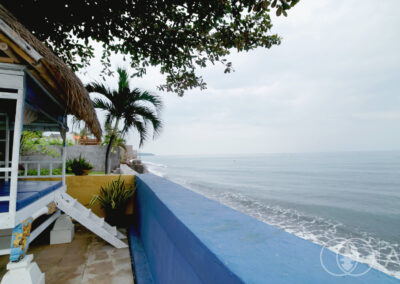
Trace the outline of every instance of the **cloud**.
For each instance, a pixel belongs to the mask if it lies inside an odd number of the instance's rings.
[[[303,0],[286,17],[274,18],[274,31],[284,38],[283,43],[268,50],[258,49],[248,53],[232,53],[229,59],[233,62],[236,72],[224,75],[222,66],[212,66],[200,71],[208,84],[208,89],[204,91],[193,90],[181,99],[175,95],[156,92],[156,87],[163,79],[156,68],[151,68],[146,78],[134,80],[132,85],[159,93],[163,98],[166,106],[163,114],[164,130],[158,139],[148,142],[143,150],[160,154],[212,154],[278,152],[338,151],[349,150],[384,150],[399,149],[400,135],[397,129],[400,122],[400,89],[399,85],[400,71],[400,39],[398,35],[400,2],[395,0],[379,1],[333,1]],[[92,76],[82,75],[83,80],[87,82],[96,77],[101,67],[95,64],[88,72]],[[115,67],[123,64],[121,57],[115,57],[113,61]],[[132,133],[128,139],[136,146],[138,140]],[[115,86],[116,78],[107,82]]]

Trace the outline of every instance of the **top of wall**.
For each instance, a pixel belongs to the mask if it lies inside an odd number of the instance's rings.
[[[151,208],[163,214],[171,214],[176,218],[175,222],[164,224],[164,228],[167,232],[169,238],[191,262],[191,267],[198,269],[197,274],[204,273],[204,270],[200,271],[202,265],[213,265],[212,259],[207,263],[204,258],[200,260],[193,256],[207,254],[193,251],[197,248],[184,245],[190,243],[181,238],[191,238],[195,241],[204,244],[203,249],[209,250],[212,256],[217,258],[224,266],[245,283],[400,283],[400,280],[374,269],[370,269],[366,264],[358,263],[352,273],[356,274],[368,270],[368,272],[359,277],[349,276],[333,276],[326,271],[321,264],[321,246],[305,240],[257,220],[249,216],[208,199],[168,180],[151,174],[137,175],[137,186],[151,191],[155,198],[159,199],[166,208]],[[326,267],[334,273],[344,274],[338,267],[336,254],[326,249],[322,257]],[[176,233],[173,225],[178,222],[193,234]]]

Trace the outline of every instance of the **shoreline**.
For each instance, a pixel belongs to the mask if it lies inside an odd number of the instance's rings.
[[[155,273],[158,279],[176,280],[181,273],[198,277],[213,275],[214,279],[220,279],[219,283],[265,283],[265,278],[274,283],[291,283],[295,282],[308,283],[369,283],[400,283],[398,279],[385,273],[375,269],[364,263],[354,262],[357,268],[339,277],[340,270],[337,261],[336,254],[329,250],[323,252],[323,247],[267,224],[236,210],[230,208],[163,178],[150,174],[137,176],[138,191],[139,219],[138,235],[141,239],[149,265]],[[179,272],[164,274],[173,267],[180,267]],[[215,256],[221,261],[221,270],[215,262]],[[203,212],[212,213],[212,218]],[[228,278],[233,274],[239,278]],[[360,273],[360,277],[355,277],[356,273]],[[210,280],[205,283],[216,283]],[[167,266],[158,266],[162,264]]]
[[[331,223],[321,224],[322,227],[316,233],[314,225],[322,221],[314,216],[303,215],[294,210],[267,206],[259,201],[250,199],[248,196],[235,194],[225,195],[219,196],[211,190],[207,191],[194,187],[190,181],[182,182],[182,180],[172,178],[168,174],[168,179],[184,186],[190,190],[217,202],[248,215],[266,224],[278,228],[303,239],[322,246],[326,246],[334,252],[338,252],[343,245],[347,240],[357,237],[346,232],[347,235],[337,232],[344,224],[336,223]],[[400,257],[399,251],[400,247],[393,243],[388,242],[373,236],[367,236],[371,233],[365,232],[360,232],[360,238],[364,238],[370,242],[364,245],[370,249],[370,253],[364,257],[360,257],[356,254],[348,254],[348,256],[360,262],[365,263],[384,273],[400,279],[400,270],[390,270],[394,268],[400,267],[400,263],[390,264],[394,259],[389,261],[389,268],[384,267],[386,255],[381,256],[382,247],[392,249],[392,252]],[[150,172],[162,177],[168,172],[167,166],[162,164],[158,160],[149,162],[143,161],[144,164],[148,163]],[[341,243],[332,243],[330,238],[342,238]],[[293,223],[297,220],[305,223],[301,225]],[[155,166],[163,172],[154,171],[153,166]],[[274,215],[281,216],[281,218],[271,219]],[[291,219],[286,221],[283,217]],[[247,206],[253,206],[250,210]],[[292,226],[297,225],[297,229]],[[218,184],[213,185],[217,188]],[[208,183],[211,187],[210,181]]]

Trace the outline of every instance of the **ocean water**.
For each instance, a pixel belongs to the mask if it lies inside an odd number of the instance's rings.
[[[272,154],[225,156],[148,156],[142,157],[150,172],[169,179],[209,198],[254,217],[264,222],[348,256],[394,276],[400,279],[400,152],[348,152],[342,153]],[[349,239],[352,245],[347,246]]]

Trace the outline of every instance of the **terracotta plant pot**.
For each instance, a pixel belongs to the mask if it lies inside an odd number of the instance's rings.
[[[74,172],[73,173],[77,176],[87,176],[91,171],[91,169],[83,169],[85,170],[81,170]]]
[[[82,169],[82,174],[83,176],[87,176],[91,171],[91,169],[84,169],[83,171]]]

